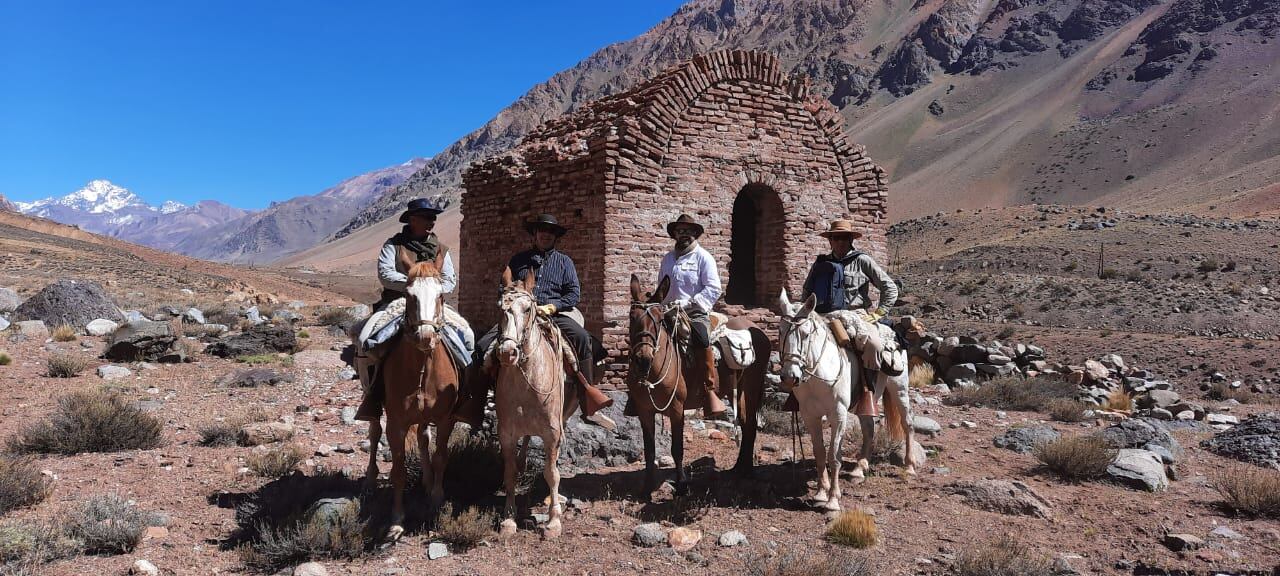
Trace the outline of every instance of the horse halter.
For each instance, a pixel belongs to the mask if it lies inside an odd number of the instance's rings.
[[[420,319],[416,313],[412,318],[406,313],[405,320],[406,333],[413,332],[422,327],[429,327],[439,332],[444,324],[444,307],[443,302],[440,302],[434,318],[427,320]],[[421,303],[412,293],[406,290],[406,297],[412,297],[416,304],[420,307]],[[412,280],[415,282],[426,277],[422,277]]]
[[[816,374],[817,365],[825,355],[833,338],[829,337],[823,338],[822,346],[810,360],[809,356],[812,351],[812,336],[817,334],[819,330],[819,323],[811,314],[800,319],[783,315],[781,322],[787,328],[780,341],[782,349],[788,352],[782,356],[788,360],[795,359],[798,363],[803,374],[821,381],[832,387],[840,378],[844,369],[844,362],[839,362],[839,369],[835,377],[829,380]],[[801,339],[797,328],[810,323],[815,327],[809,339]],[[796,334],[796,350],[789,350],[790,335]],[[805,346],[806,342],[810,344],[809,348]]]
[[[671,358],[675,357],[676,373],[680,374],[680,353],[675,349],[673,337],[663,327],[663,321],[659,311],[664,304],[658,303],[652,303],[632,302],[632,308],[644,310],[644,317],[650,320],[655,327],[656,333],[645,329],[638,332],[632,332],[630,336],[639,341],[631,346],[632,361],[636,360],[636,352],[644,346],[651,347],[656,357],[662,335],[666,334],[669,341],[672,345],[672,353],[663,358],[663,362],[658,367],[657,380],[651,381],[647,373],[640,380],[645,386],[655,410],[660,413],[665,412],[671,405],[678,392],[673,389],[665,407],[659,408],[651,392],[666,379],[671,363]],[[651,363],[650,372],[653,372]]]
[[[507,335],[505,329],[500,331],[500,337],[498,343],[498,348],[508,342],[514,343],[518,364],[523,364],[525,359],[523,352],[523,347],[535,325],[536,311],[532,310],[535,303],[532,294],[516,289],[508,289],[503,294],[500,303],[500,308],[505,318],[509,318],[512,324],[516,324],[516,318],[512,308],[515,302],[520,299],[530,300],[530,318],[526,321],[526,325],[515,331],[519,338]]]

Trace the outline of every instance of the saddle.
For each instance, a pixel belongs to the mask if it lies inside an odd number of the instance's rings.
[[[734,370],[741,370],[754,364],[756,357],[748,322],[740,319],[731,319],[725,314],[713,311],[707,314],[710,326],[709,337],[717,365],[722,365]],[[687,315],[674,308],[667,312],[667,322],[679,351],[685,359],[689,360],[689,343],[692,332],[691,321]]]

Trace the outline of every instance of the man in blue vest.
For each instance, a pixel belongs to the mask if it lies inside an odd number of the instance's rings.
[[[877,321],[885,316],[889,308],[896,303],[898,296],[898,285],[867,253],[854,249],[853,241],[862,237],[862,233],[856,230],[851,220],[835,220],[829,225],[829,229],[819,234],[828,239],[831,249],[830,253],[818,257],[812,266],[803,288],[801,296],[801,302],[811,294],[816,294],[818,301],[817,310],[821,313],[843,310],[866,310],[871,321]],[[869,289],[873,285],[879,292],[879,299],[873,311]],[[840,273],[840,278],[833,278],[833,273]]]

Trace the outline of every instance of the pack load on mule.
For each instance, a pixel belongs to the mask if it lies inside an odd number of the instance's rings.
[[[754,464],[754,443],[757,430],[757,414],[762,402],[767,362],[756,362],[770,355],[770,344],[763,331],[745,319],[730,319],[711,310],[722,294],[719,275],[712,255],[696,242],[704,230],[690,215],[682,215],[667,225],[668,234],[676,243],[661,261],[658,290],[647,296],[643,294],[638,276],[632,274],[630,287],[632,299],[629,336],[630,360],[627,381],[629,395],[626,414],[640,417],[646,455],[646,492],[651,492],[657,485],[654,430],[656,414],[666,415],[672,422],[672,457],[676,465],[676,490],[683,490],[687,480],[683,465],[683,438],[684,410],[701,407],[710,418],[727,412],[720,396],[729,391],[735,403],[735,417],[744,431],[735,470],[747,474]]]
[[[449,250],[433,231],[437,216],[447,207],[445,201],[439,197],[431,199],[412,199],[398,220],[405,225],[401,231],[386,241],[381,248],[377,264],[378,278],[383,290],[370,316],[353,325],[350,332],[355,353],[353,365],[361,382],[364,397],[356,416],[357,420],[376,421],[381,413],[383,388],[377,385],[380,362],[399,341],[396,336],[402,333],[406,325],[406,316],[412,317],[407,295],[413,269],[420,263],[431,263],[440,284],[438,313],[439,334],[458,369],[463,371],[469,363],[474,345],[474,335],[467,321],[443,301],[444,294],[454,291],[457,277]]]

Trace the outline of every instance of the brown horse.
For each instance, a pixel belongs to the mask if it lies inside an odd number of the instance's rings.
[[[448,442],[453,426],[450,415],[458,398],[459,378],[454,361],[444,344],[440,332],[444,319],[443,287],[437,267],[431,261],[414,264],[409,272],[404,319],[401,338],[388,353],[382,368],[388,439],[392,457],[391,477],[394,494],[391,525],[387,537],[391,540],[398,539],[403,532],[403,496],[406,480],[406,445],[416,444],[420,454],[423,486],[434,511],[443,501],[443,481],[447,457]],[[369,429],[370,453],[366,478],[372,483],[378,474],[377,453],[382,429],[374,417]],[[433,455],[430,450],[431,437],[429,426],[436,425],[436,449]],[[415,435],[414,442],[409,439],[410,433]]]
[[[646,462],[645,493],[650,494],[657,488],[657,477],[655,433],[655,415],[664,415],[671,421],[672,433],[671,450],[676,469],[676,491],[682,494],[686,489],[687,478],[683,465],[684,412],[690,400],[688,383],[692,370],[677,348],[674,340],[664,321],[665,308],[661,303],[670,287],[669,278],[664,278],[654,295],[646,299],[637,276],[632,274],[630,286],[632,299],[629,335],[630,363],[627,380],[630,404],[638,414],[642,428]],[[756,361],[743,370],[731,370],[722,363],[718,368],[722,390],[732,391],[737,423],[743,429],[739,452],[733,471],[744,476],[752,475],[754,464],[754,446],[758,430],[757,415],[762,405],[768,363],[772,346],[764,332],[747,320],[736,319],[730,322],[730,328],[750,330]]]
[[[523,465],[524,450],[517,459],[517,442],[528,436],[540,436],[546,456],[544,476],[550,490],[549,520],[543,529],[544,538],[554,538],[560,535],[562,508],[559,492],[558,456],[565,422],[578,406],[577,388],[569,383],[562,353],[564,343],[555,325],[538,318],[533,293],[537,272],[530,269],[521,285],[514,282],[509,267],[502,276],[505,290],[500,303],[502,317],[496,353],[499,363],[495,395],[498,437],[504,462],[506,505],[500,531],[504,535],[515,534],[517,460]]]

